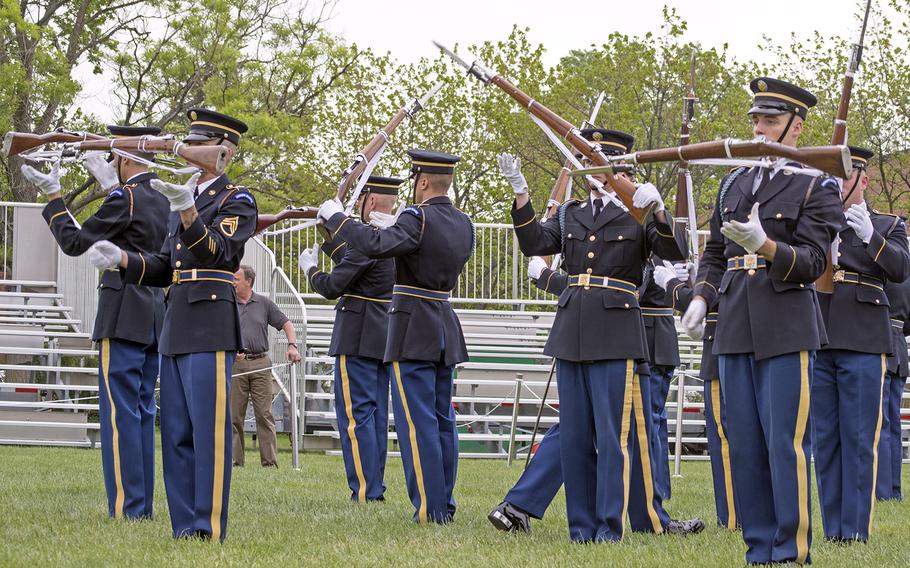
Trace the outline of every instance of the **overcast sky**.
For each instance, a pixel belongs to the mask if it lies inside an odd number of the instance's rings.
[[[545,63],[552,65],[572,49],[584,49],[615,31],[631,35],[642,35],[649,31],[658,32],[662,21],[662,6],[673,6],[689,26],[684,39],[700,43],[705,47],[720,47],[726,42],[734,58],[764,61],[766,57],[759,49],[765,35],[778,44],[786,42],[793,33],[805,38],[816,30],[826,36],[845,36],[855,42],[859,24],[853,18],[860,0],[728,0],[724,1],[672,0],[633,0],[627,3],[611,0],[453,0],[446,2],[427,0],[340,0],[327,28],[348,40],[381,53],[388,52],[399,61],[412,62],[423,56],[433,57],[436,53],[430,41],[435,39],[445,44],[467,45],[506,38],[514,24],[530,28],[529,39],[546,47]],[[76,77],[85,83],[86,93],[82,100],[83,108],[107,120],[116,119],[111,110],[117,105],[108,94],[108,79],[94,77],[84,68],[77,70]],[[886,0],[874,0],[883,5]]]

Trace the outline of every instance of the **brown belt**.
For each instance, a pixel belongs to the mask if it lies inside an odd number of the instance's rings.
[[[260,353],[251,353],[245,354],[245,359],[248,360],[256,360],[268,356],[268,353],[264,352]]]

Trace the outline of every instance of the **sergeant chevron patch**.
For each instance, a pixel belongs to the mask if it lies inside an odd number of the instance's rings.
[[[219,224],[219,227],[224,234],[229,237],[233,236],[237,228],[239,221],[239,216],[233,216],[231,217],[227,217],[221,220]]]

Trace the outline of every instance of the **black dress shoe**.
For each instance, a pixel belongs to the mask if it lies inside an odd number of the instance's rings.
[[[497,530],[508,532],[520,532],[531,533],[530,515],[506,501],[504,501],[487,516],[489,520]]]
[[[697,534],[704,530],[705,526],[704,522],[700,519],[697,518],[693,519],[680,521],[676,520],[671,520],[669,524],[665,527],[665,532],[668,534],[680,535],[685,536],[691,534]]]

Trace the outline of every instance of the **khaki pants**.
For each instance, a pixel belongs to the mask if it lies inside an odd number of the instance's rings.
[[[270,368],[272,364],[269,356],[250,361],[245,359],[235,361],[233,368],[233,375],[243,374],[233,377],[231,388],[231,411],[233,431],[233,464],[243,466],[245,461],[244,448],[244,423],[248,402],[252,399],[262,466],[277,466],[277,446],[275,422],[272,412],[272,388],[273,380]],[[263,371],[250,373],[261,369]]]

